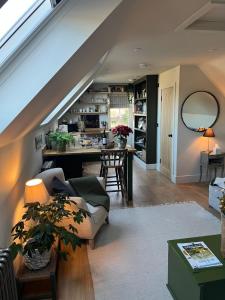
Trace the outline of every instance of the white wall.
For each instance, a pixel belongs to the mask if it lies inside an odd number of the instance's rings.
[[[44,126],[40,129],[34,130],[28,135],[21,139],[19,139],[4,147],[0,148],[0,180],[1,184],[0,195],[0,248],[8,246],[8,243],[10,239],[10,231],[13,223],[15,223],[20,217],[23,211],[22,209],[24,202],[22,197],[23,195],[25,182],[39,172],[42,164],[42,149],[36,150],[35,143],[35,137],[42,134],[44,144],[44,133],[55,126],[55,122],[48,126]]]
[[[34,174],[38,172],[42,163],[42,159],[41,150],[36,151],[35,147],[34,138],[40,132],[33,132],[22,139],[16,141],[0,149],[0,163],[1,167],[0,174],[1,189],[0,196],[0,227],[1,231],[0,238],[0,247],[4,247],[7,246],[10,234],[10,230],[13,222],[13,219],[17,219],[17,214],[20,215],[20,208],[17,206],[21,207],[22,203],[21,197],[24,189],[24,184],[26,180],[31,178]]]
[[[202,90],[208,91],[215,95],[218,100],[220,108],[220,114],[218,120],[213,128],[215,132],[216,138],[211,140],[211,147],[213,147],[214,143],[218,143],[225,151],[225,100],[222,94],[200,69],[198,66],[180,66],[180,79],[179,92],[178,115],[177,155],[177,159],[176,182],[184,182],[199,181],[200,150],[201,151],[207,150],[207,138],[203,138],[201,133],[193,132],[186,128],[181,119],[181,107],[183,102],[188,95],[195,91]]]

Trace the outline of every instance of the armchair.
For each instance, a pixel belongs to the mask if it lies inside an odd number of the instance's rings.
[[[108,213],[106,209],[102,206],[97,206],[95,207],[86,202],[83,198],[79,197],[70,197],[70,199],[74,200],[77,204],[79,208],[83,208],[90,213],[90,216],[87,216],[82,223],[76,226],[78,230],[78,234],[77,234],[80,238],[89,240],[90,249],[94,249],[94,239],[101,226],[106,222],[108,223]],[[65,180],[65,177],[62,168],[52,168],[54,169],[49,169],[40,173],[34,177],[42,179],[50,195],[53,195],[53,192],[51,184],[54,177],[56,177],[70,188],[73,189],[69,182]],[[98,180],[104,189],[104,181],[102,177],[97,177]],[[69,225],[69,219],[68,222]]]

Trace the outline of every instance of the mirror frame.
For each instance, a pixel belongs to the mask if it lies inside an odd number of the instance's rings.
[[[211,95],[214,99],[217,106],[217,115],[214,122],[207,128],[209,128],[213,127],[217,121],[220,113],[220,108],[219,103],[216,97],[211,92],[204,90],[198,90],[194,92],[193,92],[186,97],[182,104],[181,109],[181,117],[182,121],[186,128],[187,128],[192,131],[197,132],[204,132],[206,128],[202,128],[202,130],[198,130],[194,128],[188,127],[185,123],[183,117],[183,108],[185,104],[189,97],[196,93],[201,92],[207,93],[207,94]]]

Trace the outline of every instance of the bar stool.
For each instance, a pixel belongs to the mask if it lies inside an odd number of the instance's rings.
[[[126,185],[124,177],[124,167],[125,159],[127,155],[127,150],[125,149],[121,150],[111,149],[103,149],[105,150],[101,150],[101,169],[100,173],[103,178],[104,176],[105,182],[105,189],[108,187],[113,186],[117,186],[117,188],[118,189],[105,191],[109,192],[121,192],[123,197],[125,197],[124,196],[126,192]],[[114,172],[113,174],[109,173],[109,170],[113,170]],[[115,180],[110,180],[113,179]]]

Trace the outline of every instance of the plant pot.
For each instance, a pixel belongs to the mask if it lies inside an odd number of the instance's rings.
[[[118,148],[121,149],[125,149],[126,148],[127,140],[128,139],[123,138],[125,139],[118,139],[118,143],[117,141],[118,145]]]
[[[38,270],[45,267],[49,262],[50,260],[51,254],[51,250],[47,251],[47,250],[41,254],[40,254],[38,250],[36,248],[35,252],[32,252],[32,256],[31,257],[27,254],[24,255],[24,263],[28,269],[33,270]]]
[[[66,150],[66,144],[57,144],[57,151],[60,152],[65,152]]]
[[[225,216],[222,212],[221,214],[221,254],[224,259],[225,257]]]

